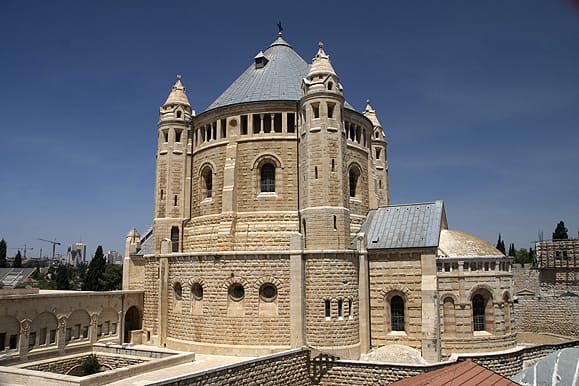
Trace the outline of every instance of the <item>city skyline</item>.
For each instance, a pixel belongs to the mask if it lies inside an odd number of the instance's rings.
[[[458,2],[378,2],[359,7],[340,8],[321,3],[298,6],[281,3],[268,8],[175,2],[170,9],[154,2],[45,3],[32,1],[0,3],[1,85],[2,133],[0,209],[0,235],[11,249],[26,245],[34,250],[27,256],[52,255],[52,246],[38,238],[60,241],[56,254],[66,255],[66,247],[81,240],[91,257],[99,244],[106,250],[124,251],[124,237],[134,225],[142,235],[152,222],[156,135],[159,108],[165,100],[177,74],[181,74],[193,109],[200,113],[276,38],[278,20],[282,20],[284,38],[308,63],[316,53],[318,41],[322,41],[344,88],[345,98],[360,112],[369,98],[387,136],[392,204],[444,200],[450,229],[462,229],[494,244],[500,232],[506,243],[514,242],[517,248],[529,248],[541,231],[547,240],[560,220],[566,221],[570,237],[577,237],[579,229],[579,180],[577,174],[579,135],[579,12],[572,1]]]

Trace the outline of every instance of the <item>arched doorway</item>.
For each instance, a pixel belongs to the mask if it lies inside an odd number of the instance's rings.
[[[135,306],[131,306],[125,314],[124,322],[124,343],[130,343],[130,332],[134,330],[140,330],[142,326],[141,325],[141,318],[140,314],[138,310]]]

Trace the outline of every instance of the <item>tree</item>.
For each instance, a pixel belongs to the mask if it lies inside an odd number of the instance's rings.
[[[515,257],[516,257],[516,250],[513,242],[509,246],[508,256]]]
[[[69,290],[73,289],[71,282],[72,280],[72,270],[68,264],[59,264],[56,270],[55,277],[55,286],[57,290]]]
[[[85,279],[82,285],[82,290],[91,291],[100,291],[104,290],[103,285],[103,276],[105,271],[106,265],[106,261],[103,253],[102,246],[98,246],[96,251],[89,265],[88,269],[86,273]]]
[[[565,226],[564,221],[560,221],[557,225],[555,230],[553,234],[552,235],[552,239],[555,240],[568,239],[568,235],[567,233],[568,229]]]
[[[514,262],[517,263],[523,264],[532,263],[532,258],[529,253],[525,248],[520,248],[522,249],[517,250]]]
[[[85,376],[97,373],[100,369],[100,365],[97,356],[94,354],[89,354],[84,360],[82,364],[83,369],[84,373]]]
[[[7,246],[6,242],[3,238],[1,241],[0,239],[0,268],[7,268],[7,259],[6,261]]]
[[[122,286],[122,265],[114,264],[106,264],[105,271],[102,280],[103,290],[107,291],[116,290],[120,290]]]
[[[22,268],[22,257],[20,251],[18,251],[14,259],[12,266],[14,268]]]
[[[503,253],[504,254],[506,254],[506,251],[504,242],[501,237],[501,234],[499,233],[498,241],[497,242],[496,249]]]

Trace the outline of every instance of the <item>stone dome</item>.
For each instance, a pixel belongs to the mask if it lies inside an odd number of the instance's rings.
[[[489,243],[468,233],[456,230],[451,230],[443,229],[440,233],[438,252],[439,257],[503,257],[503,254]]]

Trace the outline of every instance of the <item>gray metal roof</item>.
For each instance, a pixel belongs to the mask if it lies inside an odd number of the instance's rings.
[[[268,62],[263,68],[257,68],[253,62],[207,109],[208,110],[229,105],[248,102],[278,100],[297,101],[302,97],[301,80],[306,76],[309,70],[309,66],[282,37],[278,37],[263,54]]]
[[[0,268],[0,287],[7,288],[16,288],[23,287],[27,284],[25,282],[36,270],[36,268]]]
[[[278,37],[263,53],[260,52],[254,59],[266,57],[267,63],[261,68],[256,68],[254,61],[205,111],[225,106],[251,102],[270,101],[299,101],[303,94],[301,87],[302,81],[309,72],[310,65],[304,61],[282,37]],[[349,103],[345,101],[345,107],[349,109],[354,110]]]
[[[366,236],[368,250],[381,249],[438,247],[440,231],[445,224],[444,206],[442,200],[428,203],[395,205],[370,210],[361,230]]]

